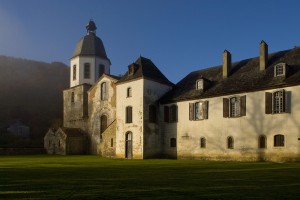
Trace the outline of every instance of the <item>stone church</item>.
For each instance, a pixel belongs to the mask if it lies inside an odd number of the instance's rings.
[[[86,27],[87,33],[77,44],[73,55],[70,61],[70,88],[63,91],[64,111],[64,118],[63,127],[58,130],[49,130],[45,137],[45,148],[60,146],[60,154],[70,154],[74,152],[82,154],[96,154],[107,157],[135,159],[158,158],[168,158],[189,159],[249,161],[268,160],[296,160],[300,158],[300,47],[269,54],[267,42],[261,41],[259,48],[259,56],[232,63],[230,51],[224,50],[222,65],[191,72],[176,84],[171,83],[168,79],[151,60],[140,56],[126,68],[126,72],[121,76],[110,75],[110,68],[111,62],[107,55],[102,41],[96,34],[96,24],[90,20]],[[70,140],[62,139],[68,137],[68,132],[72,132],[78,145],[74,145],[74,137]]]

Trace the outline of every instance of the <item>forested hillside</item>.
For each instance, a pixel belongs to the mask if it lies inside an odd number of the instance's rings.
[[[0,56],[0,126],[6,126],[18,120],[30,126],[31,136],[33,139],[42,138],[50,126],[62,120],[63,102],[62,90],[68,88],[69,84],[69,69],[65,64],[57,62],[47,63],[23,59],[15,58],[4,56]]]

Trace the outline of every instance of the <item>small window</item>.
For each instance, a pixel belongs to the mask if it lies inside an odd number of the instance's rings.
[[[279,135],[275,135],[274,138],[274,147],[284,147],[284,135],[278,134]]]
[[[73,80],[76,80],[76,74],[77,70],[76,69],[76,65],[73,65]]]
[[[75,96],[73,91],[71,94],[71,103],[74,103],[75,99]]]
[[[126,123],[132,123],[132,107],[131,106],[127,106],[126,109]]]
[[[171,138],[170,141],[170,147],[173,147],[171,148],[176,147],[176,138]]]
[[[286,72],[286,64],[284,63],[281,63],[277,64],[274,68],[274,77],[283,76],[285,76]]]
[[[89,79],[90,77],[90,69],[91,71],[90,67],[90,63],[85,63],[84,66],[84,77],[85,79]]]
[[[203,83],[204,83],[203,79],[200,79],[196,81],[196,90],[203,90]]]
[[[133,88],[129,87],[127,89],[127,97],[132,97],[132,89]]]
[[[206,140],[203,136],[201,139],[200,137],[200,148],[206,148]]]
[[[171,122],[177,122],[177,106],[176,105],[172,105],[170,108],[170,119],[169,117],[170,121]]]
[[[108,83],[105,82],[101,83],[101,100],[107,100],[108,98],[108,93],[107,84]]]
[[[134,74],[134,69],[135,69],[134,65],[130,65],[128,69],[128,75],[130,76]]]
[[[266,137],[264,135],[260,135],[262,136],[259,136],[259,140],[258,145],[260,149],[265,149],[266,147]]]
[[[234,149],[234,141],[232,137],[231,136],[227,138],[227,148],[230,149]]]
[[[111,138],[111,145],[109,146],[113,147],[113,138]]]
[[[58,145],[60,148],[61,144],[60,140],[58,140],[58,141]]]
[[[154,105],[149,105],[149,122],[152,123],[156,123],[156,106]]]

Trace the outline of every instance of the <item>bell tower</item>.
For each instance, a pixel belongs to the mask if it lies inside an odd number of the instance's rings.
[[[96,32],[97,28],[95,22],[91,19],[86,26],[87,34],[79,40],[76,46],[75,50],[71,59],[70,60],[70,87],[72,87],[86,83],[93,85],[99,78],[103,73],[110,74],[110,67],[111,63],[108,57],[107,57],[105,49],[102,40],[96,36]]]

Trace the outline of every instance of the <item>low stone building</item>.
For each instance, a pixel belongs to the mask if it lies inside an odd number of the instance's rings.
[[[88,150],[88,140],[87,135],[85,132],[78,128],[60,128],[57,130],[49,129],[44,138],[44,147],[46,150],[48,154],[69,155],[79,154],[78,155],[86,154]]]

